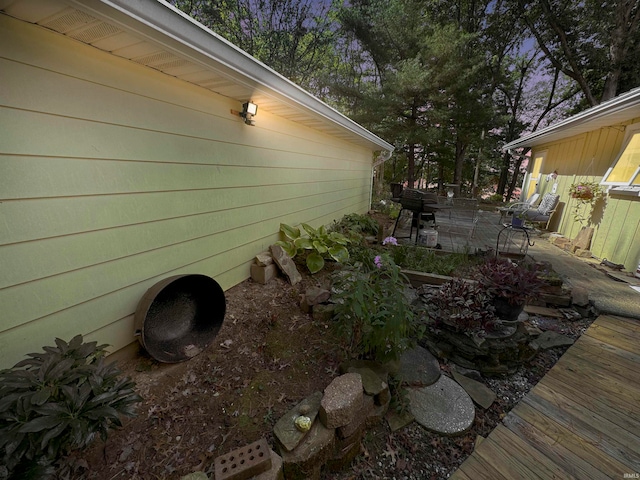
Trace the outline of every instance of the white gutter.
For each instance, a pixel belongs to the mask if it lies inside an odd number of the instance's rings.
[[[640,87],[632,90],[599,105],[595,106],[557,123],[522,137],[503,146],[503,151],[521,147],[528,147],[544,143],[548,141],[555,140],[557,136],[567,131],[575,130],[574,134],[584,133],[589,130],[589,124],[595,122],[609,118],[616,119],[616,122],[630,119],[640,114]]]
[[[393,151],[393,146],[309,93],[256,59],[163,0],[70,0],[71,3],[90,10],[97,16],[117,22],[156,42],[160,42],[170,50],[178,51],[182,54],[195,53],[205,57],[212,66],[220,70],[236,82],[269,95],[290,106],[304,111],[308,111],[357,135],[383,150]]]

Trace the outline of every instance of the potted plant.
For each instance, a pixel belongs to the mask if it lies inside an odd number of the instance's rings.
[[[581,181],[570,185],[569,194],[576,202],[573,211],[574,219],[578,221],[581,225],[585,226],[592,213],[595,202],[601,198],[604,194],[602,187],[596,182]]]
[[[475,276],[481,286],[492,298],[497,317],[505,321],[516,321],[522,311],[527,300],[537,294],[543,283],[538,276],[538,268],[536,264],[529,264],[525,262],[518,264],[508,259],[492,258],[476,268]]]

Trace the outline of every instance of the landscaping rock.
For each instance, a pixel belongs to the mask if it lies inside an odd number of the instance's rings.
[[[590,227],[582,227],[580,231],[576,236],[574,240],[572,241],[570,251],[574,254],[578,249],[583,250],[589,250],[594,231],[594,228]]]
[[[388,389],[387,383],[382,380],[378,374],[368,368],[349,367],[348,373],[356,373],[360,375],[362,379],[362,383],[364,391],[367,395],[375,396]]]
[[[440,367],[438,361],[429,351],[424,348],[418,346],[415,348],[404,352],[400,359],[400,368],[398,375],[399,380],[409,384],[426,386],[434,384],[441,377]]]
[[[399,413],[389,409],[385,417],[389,426],[391,431],[394,432],[408,425],[415,420],[414,416],[409,412],[405,412]]]
[[[181,477],[180,476],[180,480],[209,480],[209,477],[203,472],[194,472]]]
[[[263,266],[263,267],[274,264],[273,263],[273,258],[269,252],[263,252],[255,256],[255,264],[259,266]]]
[[[312,306],[312,314],[313,318],[316,322],[327,323],[332,320],[334,313],[335,309],[335,305],[331,304],[320,304]]]
[[[352,422],[361,411],[363,407],[363,389],[361,375],[354,373],[348,373],[335,378],[325,389],[321,403],[319,413],[320,418],[323,424],[328,428],[335,428],[346,425]]]
[[[298,416],[303,415],[309,418],[313,423],[318,414],[322,397],[322,392],[316,392],[299,403],[278,420],[274,427],[274,435],[279,445],[286,451],[291,451],[296,448],[308,432],[301,432],[295,425],[295,420]]]
[[[469,395],[476,404],[485,409],[487,409],[492,405],[496,398],[496,394],[483,383],[467,377],[458,372],[453,367],[452,372],[453,378]]]
[[[314,480],[320,478],[320,469],[332,456],[335,443],[335,430],[326,428],[321,422],[314,422],[313,426],[301,443],[292,451],[287,451],[281,452],[283,464],[284,473],[286,480]]]
[[[312,312],[312,308],[308,303],[305,295],[301,295],[301,298],[300,307],[303,312],[307,314],[311,314]]]
[[[368,413],[366,421],[366,427],[373,427],[381,422],[387,413],[390,403],[390,396],[388,397],[389,399],[385,404],[380,405],[376,405],[374,398],[367,395],[364,395],[366,405],[369,401],[372,407],[366,410],[370,413]]]
[[[475,409],[472,400],[460,385],[446,376],[441,376],[437,382],[430,386],[419,388],[409,388],[410,410],[417,422],[432,432],[448,435],[457,435],[465,432],[472,426],[475,416]]]
[[[537,347],[543,350],[564,346],[569,346],[575,343],[573,339],[565,335],[560,334],[556,332],[550,331],[545,331],[535,340],[531,343],[537,345]]]
[[[331,295],[329,290],[324,289],[317,287],[311,287],[306,290],[305,295],[306,300],[309,305],[312,306],[319,304],[324,303],[328,301]]]
[[[291,285],[295,285],[301,281],[302,277],[292,259],[287,254],[281,246],[277,245],[271,245],[270,249],[273,259],[280,269],[288,279]]]
[[[585,307],[589,305],[589,295],[587,289],[580,287],[573,287],[571,292],[572,302],[573,305],[581,307]]]

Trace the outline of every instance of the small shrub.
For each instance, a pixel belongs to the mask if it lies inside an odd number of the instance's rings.
[[[321,271],[325,264],[325,258],[330,258],[338,262],[343,263],[347,261],[349,257],[349,253],[346,246],[350,242],[345,236],[337,232],[328,232],[326,228],[322,226],[316,229],[305,223],[300,225],[307,236],[303,236],[301,229],[284,224],[280,224],[280,229],[287,239],[286,241],[279,241],[275,244],[282,246],[285,251],[290,257],[294,258],[298,255],[308,253],[306,260],[307,267],[312,274]]]
[[[477,267],[474,275],[482,286],[492,297],[501,298],[507,300],[509,304],[516,305],[523,304],[538,293],[543,282],[538,276],[538,268],[536,264],[529,264],[525,262],[518,264],[508,259],[490,258],[485,263],[481,264]]]
[[[378,231],[378,224],[376,220],[369,216],[354,213],[343,216],[341,220],[335,224],[334,230],[347,235],[357,234],[362,235],[377,235]]]
[[[83,343],[82,336],[78,335],[68,343],[56,338],[56,347],[43,347],[44,353],[29,353],[29,358],[18,363],[11,369],[0,371],[0,457],[12,478],[48,478],[53,472],[53,464],[62,456],[89,445],[98,434],[105,441],[110,428],[122,425],[118,415],[134,416],[133,406],[142,399],[134,392],[134,383],[128,378],[119,378],[120,372],[113,364],[105,364],[106,345],[97,346],[96,342]]]
[[[415,317],[408,299],[404,292],[406,280],[395,263],[387,256],[376,256],[364,263],[355,265],[353,269],[345,269],[334,275],[334,297],[336,301],[335,317],[338,332],[345,341],[349,356],[367,358],[381,362],[396,358],[420,336],[419,328],[415,322]]]
[[[477,283],[455,278],[444,284],[439,288],[432,289],[423,294],[426,313],[436,327],[447,327],[459,332],[469,335],[478,334],[493,330],[498,322],[491,304],[491,298],[483,288]]]

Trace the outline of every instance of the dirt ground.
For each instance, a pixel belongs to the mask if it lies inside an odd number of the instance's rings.
[[[138,407],[138,416],[125,422],[124,427],[111,433],[106,443],[99,440],[88,450],[70,458],[79,469],[74,478],[107,480],[124,479],[175,479],[195,471],[203,471],[213,478],[213,461],[215,457],[264,437],[271,446],[275,446],[272,429],[276,421],[299,401],[316,391],[323,390],[337,374],[345,352],[328,324],[315,321],[299,307],[300,296],[310,285],[327,286],[328,270],[313,276],[303,273],[303,282],[293,287],[280,276],[264,286],[248,280],[226,292],[227,312],[222,328],[213,343],[201,354],[184,363],[170,365],[157,363],[143,352],[121,366],[125,374],[133,377],[144,400]],[[512,375],[486,381],[499,397],[487,411],[477,407],[474,425],[467,434],[451,438],[433,434],[415,423],[392,434],[385,422],[366,433],[359,456],[344,472],[324,474],[325,480],[370,479],[445,479],[472,451],[477,435],[486,436],[506,414],[561,356],[563,348],[540,353],[531,364]],[[553,328],[577,338],[590,322],[584,321],[562,323]],[[449,373],[449,365],[441,363],[443,374]]]

